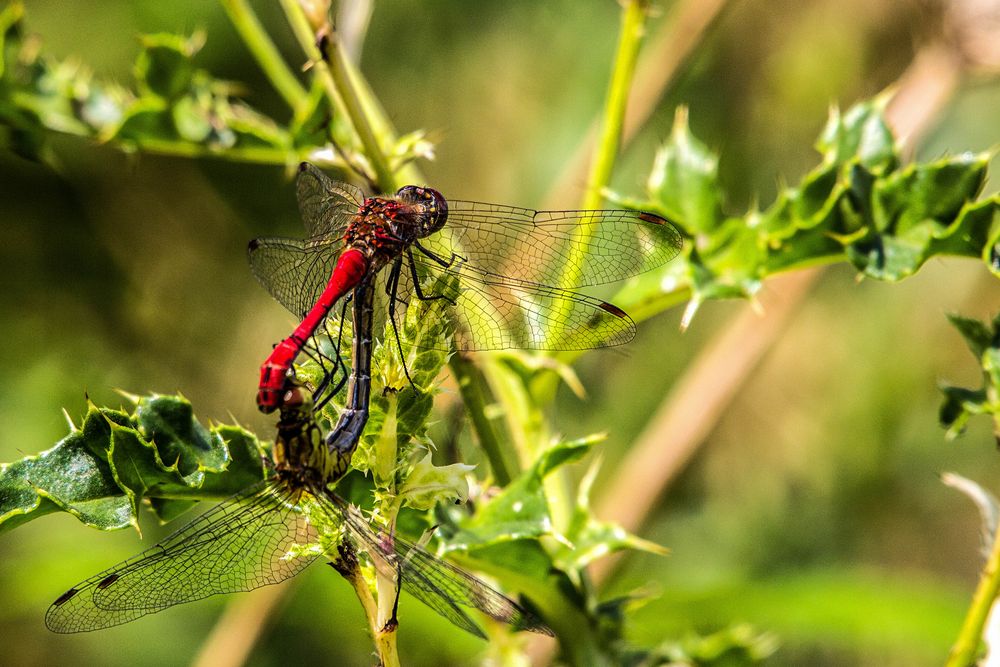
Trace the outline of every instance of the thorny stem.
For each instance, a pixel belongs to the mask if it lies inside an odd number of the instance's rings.
[[[245,0],[219,0],[243,41],[274,87],[285,100],[293,112],[297,112],[307,101],[308,94],[287,65],[267,33]]]
[[[343,110],[351,122],[362,145],[365,155],[371,164],[378,186],[385,192],[394,192],[397,188],[396,178],[391,169],[386,155],[374,132],[360,100],[346,64],[346,55],[334,31],[327,26],[325,34],[317,35],[296,0],[281,0],[282,6],[288,18],[298,42],[310,60],[317,76],[321,80],[332,103]]]
[[[398,667],[400,663],[396,643],[396,625],[389,626],[382,621],[378,605],[374,599],[367,581],[361,572],[355,552],[350,548],[342,545],[338,554],[331,554],[331,564],[337,571],[352,587],[365,613],[382,667]]]

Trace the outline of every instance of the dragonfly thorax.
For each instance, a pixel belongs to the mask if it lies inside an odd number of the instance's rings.
[[[442,195],[434,189],[415,186],[404,186],[393,198],[373,197],[365,199],[345,231],[344,241],[347,246],[361,251],[370,262],[369,270],[376,271],[403,253],[405,249],[419,239],[438,231],[445,223],[448,213],[448,206]]]
[[[334,481],[345,474],[349,463],[335,453],[331,453],[325,445],[322,433],[313,416],[311,398],[303,387],[294,384],[284,395],[273,452],[276,473],[294,488],[315,488]]]

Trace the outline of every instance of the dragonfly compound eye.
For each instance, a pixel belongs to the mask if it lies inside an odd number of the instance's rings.
[[[427,236],[441,229],[447,220],[448,210],[447,200],[435,189],[408,185],[397,191],[396,196],[400,201],[410,205],[422,212],[419,221],[421,238]]]

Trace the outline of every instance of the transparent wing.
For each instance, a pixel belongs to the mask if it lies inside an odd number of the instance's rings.
[[[252,273],[273,298],[299,318],[303,317],[313,306],[328,283],[344,244],[338,239],[326,240],[320,239],[306,240],[273,237],[255,239],[249,243],[248,255]]]
[[[336,508],[348,532],[359,548],[399,569],[402,588],[457,626],[475,635],[487,638],[479,625],[466,614],[462,607],[478,610],[496,620],[512,626],[515,630],[525,630],[551,635],[552,631],[536,616],[477,577],[432,555],[419,546],[400,537],[376,533],[356,510],[349,508],[347,503],[331,492],[321,496],[322,501]]]
[[[363,192],[353,185],[334,181],[324,174],[321,170],[309,163],[304,162],[299,165],[299,172],[296,183],[297,196],[301,217],[309,238],[341,238],[352,217],[357,214],[365,198]]]
[[[290,578],[312,562],[312,556],[287,557],[293,545],[316,542],[316,532],[298,509],[293,494],[283,486],[268,480],[224,501],[151,548],[82,582],[65,593],[51,605],[46,615],[46,624],[50,630],[61,633],[91,631],[124,623],[178,604],[201,599],[216,594],[250,590]]]
[[[682,235],[671,222],[655,214],[628,210],[588,210],[544,211],[480,202],[448,200],[449,210],[445,229],[421,241],[424,246],[446,259],[454,254],[465,259],[468,264],[486,273],[514,276],[535,282],[570,287],[579,287],[613,282],[656,268],[677,256],[683,245]]]
[[[421,304],[428,317],[455,317],[458,326],[454,338],[456,349],[465,351],[497,349],[574,350],[620,345],[631,340],[635,334],[635,324],[627,314],[612,304],[580,293],[489,273],[458,260],[446,268],[418,252],[413,252],[407,261],[414,261],[419,276],[434,276],[433,287]],[[413,281],[400,279],[408,289]],[[403,274],[410,274],[404,267]]]

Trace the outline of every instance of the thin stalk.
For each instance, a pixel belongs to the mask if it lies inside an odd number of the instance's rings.
[[[380,610],[381,605],[376,603],[373,597],[367,581],[361,572],[357,559],[357,555],[351,550],[343,550],[340,554],[330,554],[331,563],[341,576],[351,585],[364,611],[369,624],[369,628],[379,657],[379,664],[383,667],[398,667],[400,663],[396,642],[396,625],[389,626],[383,619]]]
[[[375,172],[378,183],[383,190],[390,193],[398,189],[398,184],[388,162],[387,157],[377,138],[360,99],[359,89],[354,86],[345,50],[339,39],[333,38],[325,53],[334,83],[345,103],[348,114]]]
[[[145,152],[163,155],[190,158],[212,158],[254,164],[283,165],[294,164],[309,157],[308,152],[272,147],[256,146],[217,148],[207,145],[170,140],[160,140],[146,137],[135,142],[136,147]]]
[[[310,66],[326,72],[326,76],[316,75],[313,80],[320,82],[337,113],[347,115],[345,103],[332,83],[326,64],[322,59],[316,41],[316,35],[308,19],[296,0],[279,0],[295,37],[309,61]]]
[[[289,68],[271,39],[245,0],[219,0],[240,36],[263,71],[279,94],[283,97],[294,113],[307,101],[307,92]]]
[[[357,88],[353,85],[343,49],[334,31],[330,30],[329,35],[322,38],[325,47],[322,52],[317,42],[317,36],[300,6],[296,0],[280,0],[294,33],[301,47],[311,62],[316,76],[321,80],[332,104],[343,111],[352,124],[367,158],[375,172],[377,184],[384,192],[395,192],[397,184],[386,155],[374,132],[360,100]]]
[[[602,192],[608,185],[619,149],[629,94],[634,76],[638,53],[642,39],[649,4],[648,0],[629,0],[624,8],[618,46],[604,109],[600,139],[594,156],[582,207],[588,209],[600,208],[603,200]]]
[[[623,9],[619,40],[601,122],[600,138],[595,150],[587,185],[581,208],[586,209],[598,209],[602,207],[603,193],[609,182],[619,150],[627,105],[648,9],[648,0],[628,0]],[[565,287],[579,284],[580,273],[585,265],[585,257],[573,257],[564,264],[560,285]],[[577,247],[580,254],[587,253],[594,227],[589,224],[581,224],[576,232]]]
[[[995,537],[991,552],[982,573],[971,603],[957,639],[949,654],[945,667],[968,667],[975,664],[985,624],[1000,591],[1000,530]]]
[[[623,9],[618,46],[608,88],[601,125],[600,138],[595,150],[586,192],[582,204],[583,209],[596,209],[601,207],[603,199],[602,191],[608,186],[620,145],[626,110],[648,9],[648,0],[628,0]],[[585,257],[576,257],[565,263],[561,281],[562,286],[579,284],[579,273],[585,264]],[[576,232],[580,254],[586,253],[593,230],[591,225],[582,224]],[[535,386],[544,391],[538,396],[543,399],[551,398],[558,381],[551,377],[545,377]],[[571,353],[567,356],[561,354],[556,356],[562,361],[578,357],[580,353]]]
[[[449,364],[458,385],[463,402],[472,421],[474,429],[478,437],[480,447],[489,461],[495,482],[502,487],[507,486],[513,478],[508,463],[503,454],[504,450],[492,425],[487,418],[485,397],[482,388],[482,379],[472,362],[461,354],[456,354],[451,357]]]

